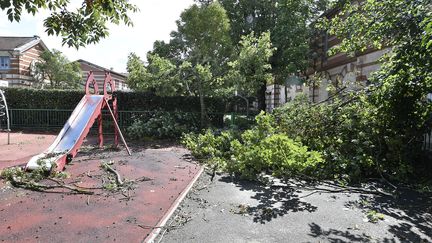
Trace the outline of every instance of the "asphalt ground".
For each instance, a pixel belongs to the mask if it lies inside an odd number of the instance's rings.
[[[185,199],[180,205],[158,237],[154,242],[317,242],[432,242],[432,204],[431,195],[400,188],[396,194],[379,193],[386,189],[384,185],[379,183],[367,183],[356,187],[344,188],[334,185],[330,182],[323,182],[314,184],[298,181],[292,181],[286,184],[277,181],[271,186],[255,182],[233,179],[227,175],[217,175],[211,182],[211,175],[203,173]]]

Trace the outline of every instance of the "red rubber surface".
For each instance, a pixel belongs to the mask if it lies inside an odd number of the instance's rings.
[[[133,149],[133,156],[127,156],[125,151],[115,152],[102,151],[89,153],[88,155],[79,154],[72,164],[66,167],[66,171],[73,176],[68,181],[80,181],[79,185],[84,187],[101,186],[101,179],[97,175],[103,173],[100,168],[101,158],[105,161],[114,160],[114,165],[123,177],[127,179],[134,179],[145,176],[154,180],[139,183],[134,191],[131,191],[131,201],[121,200],[124,196],[120,194],[114,195],[69,195],[62,193],[43,193],[7,187],[4,183],[0,183],[0,242],[119,242],[142,242],[152,230],[151,228],[144,229],[137,225],[146,226],[156,226],[167,212],[173,203],[198,173],[201,168],[197,165],[186,161],[182,158],[188,152],[184,148],[169,147],[162,149]]]
[[[42,152],[47,149],[56,138],[56,134],[38,134],[16,133],[10,133],[10,140],[11,144],[7,145],[7,132],[0,132],[0,169],[16,165],[25,164],[33,156]]]

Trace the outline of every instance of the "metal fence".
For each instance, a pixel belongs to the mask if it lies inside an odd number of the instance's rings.
[[[10,109],[11,129],[49,129],[61,128],[65,123],[71,114],[73,110],[58,110],[36,109]]]
[[[11,128],[13,130],[60,130],[64,125],[70,116],[73,110],[38,109],[9,109],[10,114]],[[118,122],[120,127],[124,129],[131,125],[137,117],[144,119],[149,118],[158,111],[119,111],[118,116]],[[211,125],[215,127],[222,127],[227,124],[228,119],[228,125],[239,122],[244,115],[233,113],[227,115],[223,113],[210,113],[208,114]],[[104,117],[103,122],[104,130],[114,129],[113,124],[108,111],[104,110],[102,114]],[[199,113],[193,112],[182,112],[185,113],[192,114],[197,117],[197,121],[199,124]],[[0,120],[0,129],[4,129],[6,125],[5,120]],[[93,129],[97,126],[94,124]],[[177,114],[180,112],[172,112]]]

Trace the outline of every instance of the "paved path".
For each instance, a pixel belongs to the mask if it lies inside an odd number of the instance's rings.
[[[168,223],[169,227],[157,240],[163,242],[432,242],[432,203],[430,195],[422,195],[408,191],[402,191],[400,196],[396,198],[379,195],[348,192],[330,193],[326,190],[335,190],[335,188],[321,185],[310,186],[302,184],[292,183],[288,186],[268,188],[257,183],[242,181],[231,181],[230,177],[217,176],[211,184],[209,175],[203,175]],[[372,210],[383,214],[384,218],[376,223],[368,222],[367,213],[377,216]]]

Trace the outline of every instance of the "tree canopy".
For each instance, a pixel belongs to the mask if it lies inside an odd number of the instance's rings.
[[[238,45],[243,36],[253,32],[257,35],[267,32],[271,32],[271,40],[272,46],[276,48],[270,59],[270,63],[272,67],[271,72],[273,76],[272,82],[281,84],[285,82],[288,77],[292,75],[300,75],[307,69],[309,54],[309,45],[308,40],[312,34],[310,23],[314,21],[323,11],[327,9],[331,0],[273,0],[269,1],[253,0],[219,0],[220,4],[224,7],[231,23],[231,30],[230,34],[234,44]],[[261,110],[265,110],[265,93],[267,83],[263,83],[255,95],[258,99],[259,107]],[[209,0],[195,0],[204,5],[210,4],[215,1]]]
[[[247,35],[253,32],[259,35],[265,32],[270,32],[272,45],[277,48],[271,59],[272,68],[272,72],[276,78],[276,82],[283,83],[288,75],[294,73],[298,73],[306,68],[309,48],[308,39],[311,33],[309,24],[317,19],[320,14],[329,7],[331,0],[274,0],[270,1],[252,0],[219,0],[220,4],[225,8],[231,23],[231,36],[234,43],[240,43],[242,36]],[[203,5],[208,4],[214,1],[208,0],[195,0]]]
[[[41,60],[35,63],[34,75],[37,80],[36,84],[40,87],[44,89],[47,80],[49,84],[49,88],[62,89],[74,89],[80,87],[82,79],[82,75],[79,63],[75,62],[70,62],[61,52],[57,50],[51,51],[46,51],[41,54]]]
[[[310,33],[309,24],[326,5],[327,0],[314,1],[314,0],[238,1],[227,0],[215,1],[200,1],[183,12],[177,23],[177,30],[172,32],[170,42],[156,41],[153,50],[149,52],[147,59],[148,64],[146,69],[147,73],[146,85],[141,85],[141,88],[149,88],[149,83],[157,84],[150,80],[151,76],[158,78],[163,76],[156,73],[149,76],[150,70],[163,70],[171,65],[166,62],[153,63],[161,58],[166,59],[176,66],[178,71],[175,75],[170,71],[172,78],[167,79],[183,85],[171,85],[176,92],[183,94],[187,94],[208,96],[231,95],[237,90],[258,98],[261,110],[265,109],[265,95],[266,85],[273,82],[284,83],[286,78],[293,74],[297,74],[306,69],[309,49],[308,38]],[[196,65],[200,65],[200,70],[207,69],[213,76],[206,85],[198,84],[200,79],[192,78],[197,72]],[[167,90],[161,87],[168,82],[159,82],[161,90]],[[163,63],[167,64],[162,67],[155,68],[154,65],[159,65]],[[134,82],[132,74],[130,80],[132,87]],[[141,68],[137,68],[135,72],[140,72]],[[206,86],[208,91],[203,92]]]
[[[231,45],[229,20],[223,7],[217,2],[203,6],[193,5],[182,13],[177,23],[177,30],[171,34],[172,38],[170,42],[166,43],[161,41],[155,42],[155,50],[147,55],[147,63],[144,67],[142,62],[139,58],[132,54],[129,56],[128,69],[132,74],[128,79],[130,84],[134,87],[155,92],[164,95],[184,94],[200,96],[201,106],[202,123],[204,124],[206,119],[206,108],[204,98],[215,95],[215,90],[220,91],[224,89],[222,75],[223,67],[227,65]]]
[[[187,59],[194,63],[214,63],[218,61],[223,61],[227,54],[231,45],[231,40],[229,34],[230,28],[231,26],[225,10],[218,2],[205,6],[194,5],[182,13],[179,21],[177,21],[177,36],[181,39],[184,46],[185,53],[184,54]]]
[[[109,34],[107,25],[108,23],[132,25],[132,21],[128,15],[129,13],[138,11],[137,7],[126,0],[86,0],[82,1],[82,5],[78,8],[74,10],[70,10],[70,0],[16,0],[12,1],[8,0],[0,0],[0,9],[6,11],[9,20],[19,22],[22,14],[24,12],[34,15],[44,8],[51,12],[49,17],[45,19],[44,24],[46,31],[49,35],[56,35],[61,36],[63,45],[78,48],[85,45],[99,42],[101,38],[106,38]]]
[[[429,0],[410,1],[400,0],[370,0],[352,4],[349,0],[341,6],[341,11],[335,18],[322,20],[322,27],[330,33],[336,35],[342,42],[331,51],[331,53],[344,52],[356,54],[372,49],[390,48],[391,52],[382,59],[383,64],[379,72],[370,78],[370,85],[366,87],[366,97],[360,98],[367,100],[376,111],[377,115],[376,119],[380,122],[380,127],[376,128],[382,141],[380,150],[395,152],[394,160],[399,162],[397,166],[403,165],[407,161],[415,163],[418,159],[419,151],[421,144],[415,141],[421,141],[425,132],[431,124],[432,103],[427,101],[426,96],[432,92],[432,80],[431,35],[431,20],[432,6]]]
[[[269,60],[275,50],[272,46],[269,32],[263,32],[260,37],[255,37],[254,31],[250,34],[242,37],[240,42],[239,51],[235,53],[234,58],[228,63],[229,67],[229,70],[225,78],[229,80],[228,83],[231,84],[232,88],[245,96],[252,96],[256,95],[256,91],[264,84],[272,82],[273,77],[271,73],[271,67]]]

